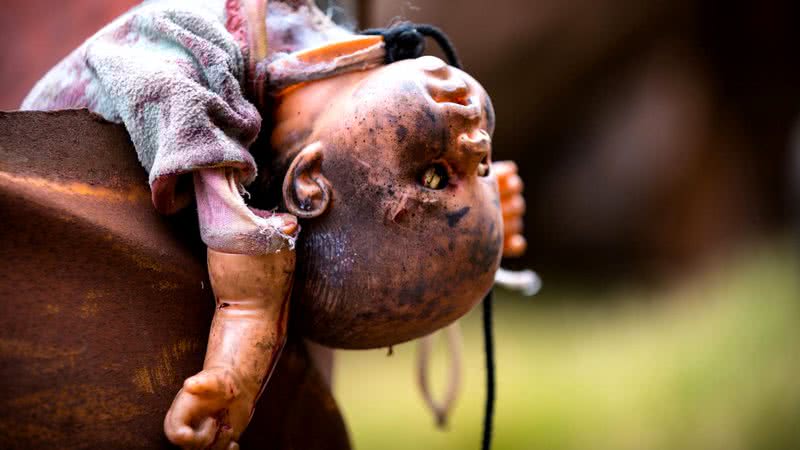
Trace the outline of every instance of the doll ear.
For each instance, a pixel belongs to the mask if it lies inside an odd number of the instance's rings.
[[[283,200],[288,211],[299,218],[315,218],[325,212],[329,206],[331,194],[331,186],[329,182],[321,172],[321,165],[323,157],[323,145],[319,142],[315,142],[303,148],[294,159],[288,169],[283,184]]]

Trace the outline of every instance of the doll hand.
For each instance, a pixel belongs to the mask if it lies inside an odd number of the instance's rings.
[[[523,229],[523,217],[526,205],[522,193],[524,185],[518,174],[518,169],[514,161],[501,161],[491,164],[498,180],[504,229],[503,257],[510,257],[519,256],[525,251],[527,244],[521,233]]]
[[[249,422],[256,393],[250,393],[243,389],[234,371],[228,368],[216,367],[201,372],[187,379],[174,400],[165,418],[164,429],[169,440],[184,449],[209,449],[232,450],[239,449],[237,440]]]

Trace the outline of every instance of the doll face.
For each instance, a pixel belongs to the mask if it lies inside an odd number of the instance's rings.
[[[480,301],[492,284],[501,253],[503,231],[496,179],[489,169],[493,113],[490,101],[482,87],[471,77],[433,57],[427,56],[325,81],[279,107],[278,119],[311,114],[302,105],[325,99],[314,113],[314,128],[302,141],[313,142],[320,156],[318,170],[330,186],[330,198],[319,216],[301,221],[293,316],[305,335],[326,345],[350,348],[386,346],[423,336],[459,318]],[[304,206],[302,182],[288,201]]]

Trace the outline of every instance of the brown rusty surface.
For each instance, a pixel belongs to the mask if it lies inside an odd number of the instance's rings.
[[[205,268],[203,248],[197,236],[194,210],[169,218],[160,217],[152,208],[144,174],[123,128],[103,122],[85,111],[0,113],[0,318],[0,448],[168,448],[161,421],[183,380],[201,369],[214,302]],[[311,365],[304,348],[290,340],[242,443],[243,448],[348,448],[347,432],[329,390]]]

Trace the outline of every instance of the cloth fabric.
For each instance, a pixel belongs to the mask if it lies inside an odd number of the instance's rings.
[[[239,181],[246,185],[256,178],[256,165],[248,149],[260,131],[261,117],[257,109],[246,97],[242,88],[248,69],[246,19],[237,0],[157,0],[143,3],[105,27],[65,58],[37,83],[22,105],[22,109],[50,110],[72,108],[87,108],[112,122],[124,124],[137,151],[140,162],[148,172],[155,206],[162,213],[171,213],[183,205],[174,198],[178,175],[205,167],[233,167],[240,171]]]

